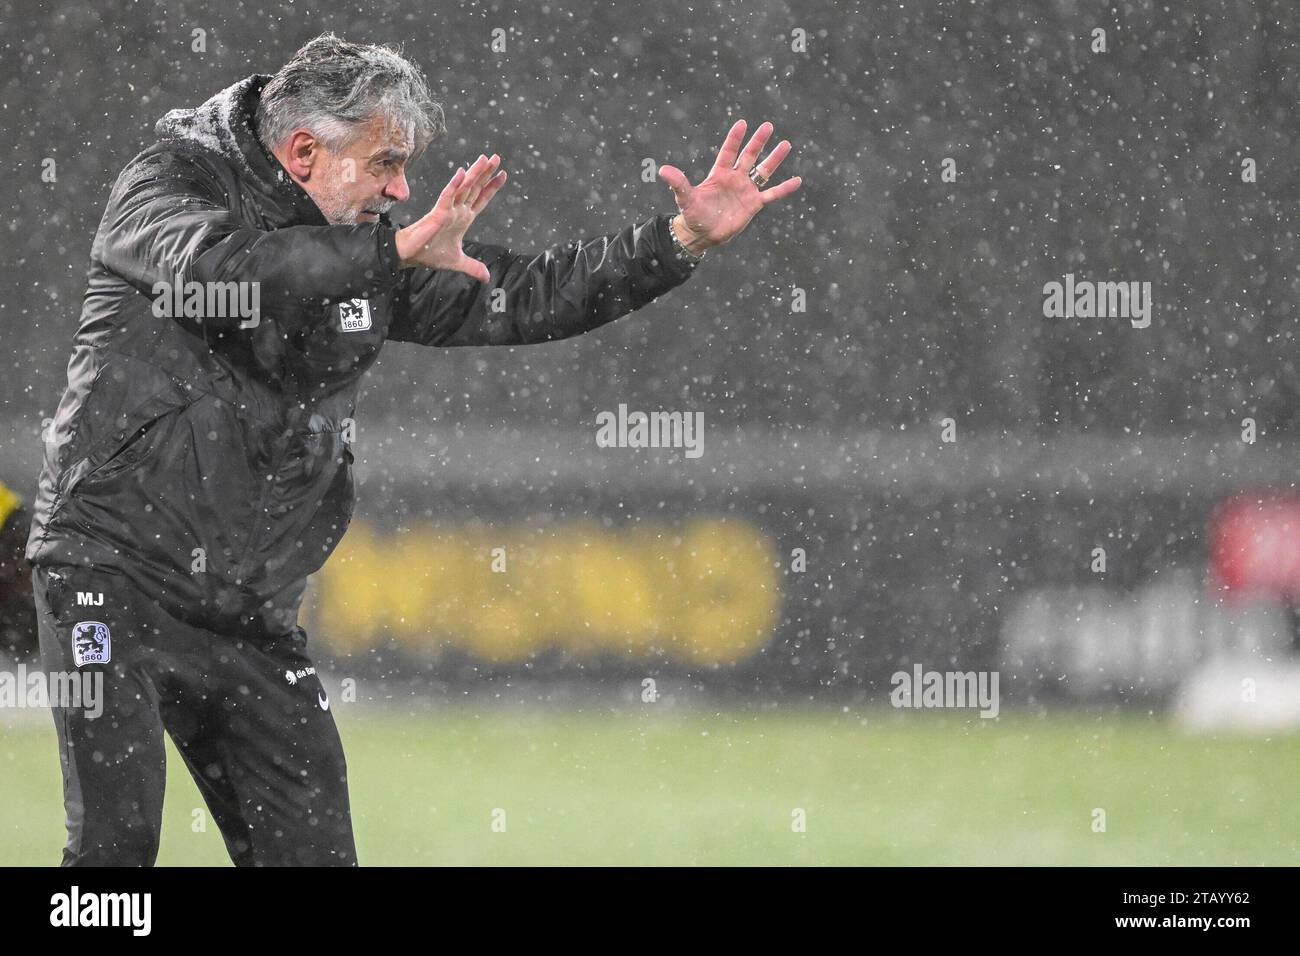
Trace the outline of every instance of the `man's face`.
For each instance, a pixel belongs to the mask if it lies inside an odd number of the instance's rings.
[[[353,224],[377,221],[380,213],[388,212],[397,202],[404,201],[410,194],[405,175],[406,165],[412,153],[412,142],[409,130],[383,117],[377,117],[342,151],[335,152],[321,146],[321,161],[302,184],[330,224]]]

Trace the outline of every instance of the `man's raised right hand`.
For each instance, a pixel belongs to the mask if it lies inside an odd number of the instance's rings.
[[[421,219],[399,230],[395,236],[401,268],[422,267],[461,271],[482,282],[490,281],[490,272],[483,262],[465,255],[462,248],[462,241],[470,225],[505,182],[507,177],[505,171],[495,172],[501,159],[495,154],[489,158],[482,155],[469,169],[459,168],[440,194],[433,208]]]

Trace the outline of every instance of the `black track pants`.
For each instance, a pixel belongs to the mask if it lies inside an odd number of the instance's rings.
[[[198,629],[171,617],[121,575],[102,568],[35,567],[33,582],[43,666],[48,674],[103,671],[102,713],[51,701],[60,749],[68,836],[62,865],[153,865],[159,848],[165,779],[164,729],[169,733],[193,776],[236,865],[356,865],[343,751],[328,698],[305,651],[306,633],[300,628],[273,638],[250,639]]]

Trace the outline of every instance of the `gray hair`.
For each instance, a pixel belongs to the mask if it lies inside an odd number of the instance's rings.
[[[394,47],[350,43],[326,32],[307,43],[274,76],[263,89],[254,120],[259,137],[270,148],[280,145],[295,129],[308,128],[331,150],[346,149],[377,115],[404,124],[411,131],[416,155],[446,128],[442,107],[432,100],[423,73]]]

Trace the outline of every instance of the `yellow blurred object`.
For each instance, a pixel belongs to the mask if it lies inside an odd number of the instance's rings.
[[[9,517],[22,503],[22,499],[2,482],[0,482],[0,529],[4,526]]]
[[[586,519],[539,528],[516,525],[413,526],[389,536],[357,521],[313,585],[311,624],[338,653],[368,650],[393,642],[414,654],[431,656],[453,646],[491,663],[518,662],[547,649],[559,649],[583,660],[607,653],[641,660],[660,652],[683,663],[736,664],[757,652],[773,635],[780,600],[773,542],[757,527],[735,519],[703,518],[677,526],[655,523],[612,529]]]

